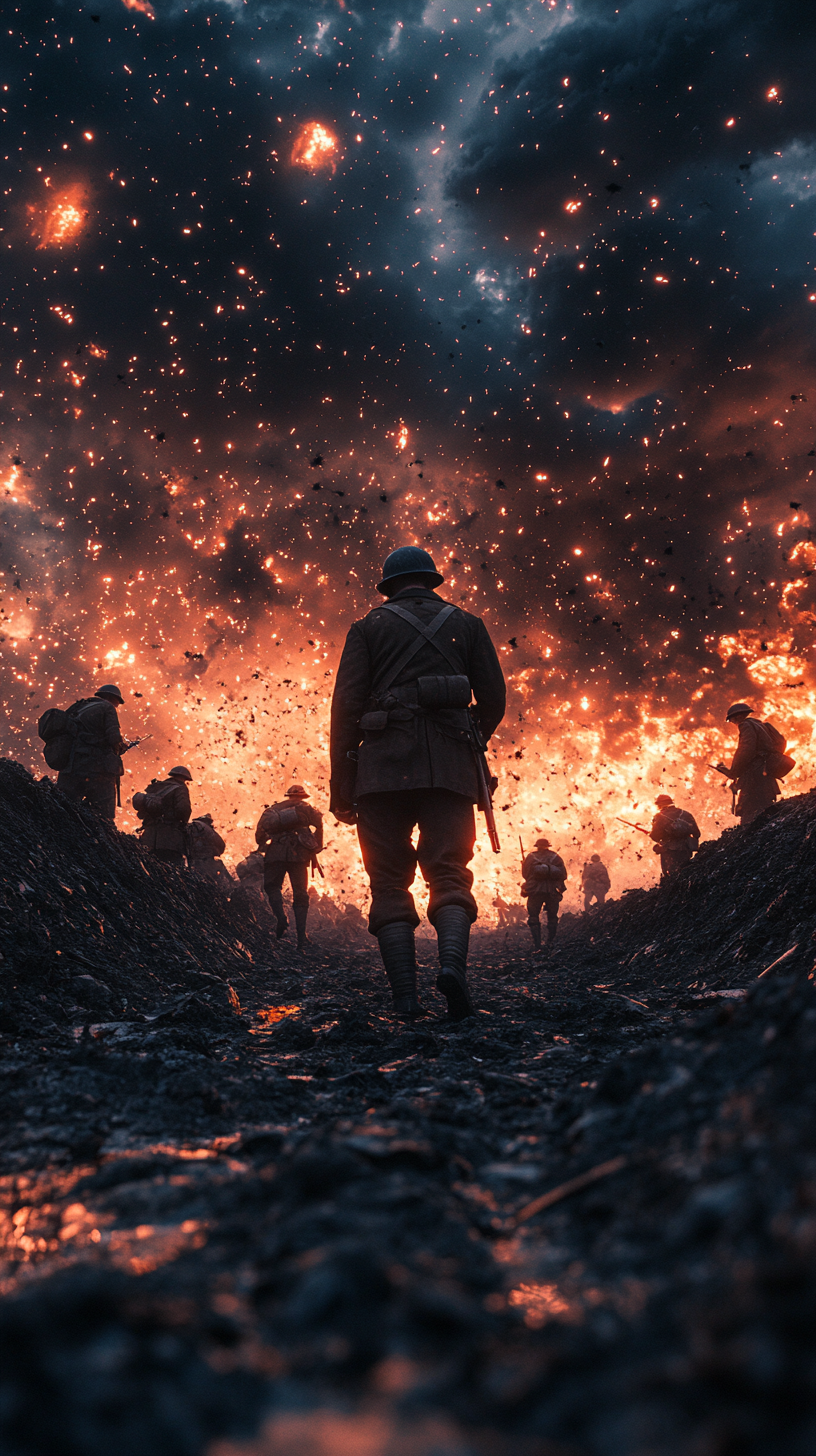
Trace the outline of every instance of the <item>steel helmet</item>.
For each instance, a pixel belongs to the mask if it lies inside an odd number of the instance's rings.
[[[549,839],[541,837],[535,840],[535,847],[549,847],[550,843]]]
[[[182,780],[192,782],[192,775],[186,767],[182,766],[177,766],[169,770],[168,776],[178,778]]]
[[[107,684],[99,688],[94,695],[97,697],[106,697],[110,698],[122,705],[125,701],[118,687],[113,684]]]
[[[665,794],[659,794],[655,801],[658,806],[668,806],[673,804],[673,799],[669,796]]]
[[[430,584],[434,586],[440,585],[444,579],[437,571],[435,564],[430,554],[421,548],[413,546],[407,546],[396,549],[386,558],[383,569],[383,577],[376,590],[387,596],[387,587],[390,582],[401,576],[425,575],[432,579]]]
[[[299,784],[293,784],[286,791],[285,797],[296,799],[305,799],[311,797],[305,787]]]
[[[726,716],[726,723],[743,715],[749,715],[753,711],[748,704],[739,702],[731,705],[728,710]]]

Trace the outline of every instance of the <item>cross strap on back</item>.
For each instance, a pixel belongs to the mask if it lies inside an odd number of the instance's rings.
[[[453,604],[446,604],[433,620],[431,625],[427,626],[416,616],[405,608],[395,603],[384,603],[381,610],[390,611],[404,620],[419,634],[419,640],[408,645],[386,677],[375,687],[378,698],[386,693],[402,671],[421,648],[424,642],[431,643],[457,674],[461,669],[442,643],[435,639],[440,628],[451,615],[458,610]]]

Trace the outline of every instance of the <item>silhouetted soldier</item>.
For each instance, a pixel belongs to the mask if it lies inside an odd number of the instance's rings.
[[[236,864],[236,874],[242,886],[252,898],[264,899],[264,888],[265,858],[262,850],[256,849],[249,854],[246,858]]]
[[[592,855],[590,861],[584,864],[582,874],[582,885],[584,897],[584,911],[588,913],[593,897],[599,906],[604,904],[606,894],[612,886],[608,872],[597,853]]]
[[[511,906],[498,891],[492,902],[497,911],[497,928],[506,928],[513,924],[510,912]]]
[[[187,784],[192,782],[192,776],[185,766],[177,766],[170,770],[167,779],[163,781],[153,780],[144,793],[133,795],[133,807],[143,822],[141,841],[157,858],[165,862],[183,866],[187,845],[186,827],[191,815],[191,803]]]
[[[469,867],[475,840],[474,805],[481,797],[467,707],[473,694],[480,733],[486,741],[504,716],[506,686],[495,650],[482,620],[444,601],[432,590],[443,581],[427,551],[405,546],[389,554],[378,590],[389,599],[350,627],[338,671],[332,705],[331,756],[331,808],[340,821],[357,824],[362,855],[371,885],[370,932],[377,937],[397,1016],[412,1017],[423,1014],[417,998],[414,931],[419,919],[410,890],[418,863],[430,890],[428,917],[437,934],[440,969],[436,984],[455,1020],[472,1013],[466,973],[470,927],[478,914]],[[417,847],[411,842],[415,826],[420,827]]]
[[[189,868],[208,880],[220,884],[224,889],[229,889],[233,883],[230,875],[220,858],[226,847],[224,839],[214,828],[211,813],[206,813],[191,820],[187,829],[187,843],[186,854]]]
[[[288,922],[283,905],[282,888],[287,873],[291,882],[298,949],[303,951],[308,943],[306,927],[309,908],[308,870],[323,846],[322,814],[304,802],[309,796],[304,786],[295,784],[288,789],[284,800],[265,809],[256,828],[256,841],[265,852],[264,886],[277,920],[277,939],[287,932]]]
[[[524,858],[522,866],[523,881],[520,892],[527,898],[528,923],[536,952],[541,949],[541,929],[540,916],[542,908],[546,908],[547,924],[547,947],[551,944],[556,935],[560,903],[564,894],[567,872],[563,859],[551,849],[549,840],[544,837],[535,840],[535,850]]]
[[[785,739],[773,725],[750,716],[753,710],[746,703],[735,703],[728,709],[725,722],[736,724],[739,732],[739,742],[729,769],[722,762],[716,767],[731,780],[733,789],[737,795],[733,810],[744,827],[775,801],[779,794],[779,785],[773,771],[775,767],[780,778],[795,765],[785,754]]]
[[[699,847],[700,831],[691,813],[675,806],[671,797],[662,793],[655,800],[658,811],[653,820],[650,835],[655,842],[654,851],[661,856],[661,878],[665,878],[688,863]]]
[[[75,735],[71,741],[67,768],[58,772],[57,785],[74,802],[87,802],[105,818],[114,821],[118,798],[119,781],[123,773],[122,754],[132,745],[122,738],[116,706],[125,702],[117,686],[109,683],[101,687],[92,698],[80,701],[67,710],[67,715],[76,725]]]

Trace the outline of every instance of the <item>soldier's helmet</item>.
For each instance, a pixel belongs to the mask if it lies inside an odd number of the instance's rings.
[[[120,704],[124,703],[124,699],[118,687],[113,684],[102,685],[96,692],[94,696],[99,697],[109,698]]]
[[[206,813],[201,815],[197,816],[198,820],[203,821],[210,825],[213,825],[212,813]]]
[[[673,804],[673,799],[669,796],[665,794],[659,794],[656,799],[655,802],[658,807],[665,807]]]
[[[408,546],[397,549],[389,554],[384,563],[382,579],[376,588],[382,595],[388,595],[390,583],[400,576],[409,576],[424,575],[428,577],[430,586],[440,585],[444,579],[439,573],[430,554],[421,548]]]
[[[600,858],[599,854],[595,853],[596,854],[591,855],[591,862],[600,862]]]
[[[285,797],[295,799],[305,799],[311,797],[305,787],[299,784],[293,784],[286,791]]]
[[[548,838],[543,837],[535,840],[535,846],[538,848],[550,848],[550,842]]]
[[[743,716],[749,715],[753,711],[749,705],[745,703],[740,702],[731,705],[728,710],[726,716],[726,722],[730,722]]]
[[[192,775],[186,767],[182,766],[177,766],[169,770],[168,776],[171,777],[177,778],[184,781],[192,782]]]

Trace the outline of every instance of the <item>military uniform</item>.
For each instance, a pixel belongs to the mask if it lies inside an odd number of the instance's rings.
[[[288,924],[283,904],[282,887],[287,874],[291,883],[298,949],[303,949],[307,943],[306,928],[309,907],[308,880],[309,865],[323,846],[322,816],[315,808],[301,801],[308,795],[298,785],[298,794],[289,789],[286,799],[265,809],[256,828],[256,841],[264,851],[264,887],[276,917],[278,938],[285,934]]]
[[[608,871],[597,855],[584,864],[582,874],[582,886],[584,897],[584,911],[588,913],[593,897],[599,906],[604,904],[606,894],[611,887],[611,883]]]
[[[207,814],[192,819],[187,829],[187,858],[189,868],[210,881],[221,884],[225,888],[229,888],[233,883],[228,871],[221,861],[220,856],[226,848],[225,839],[214,829],[211,815]]]
[[[418,865],[430,890],[428,916],[440,940],[440,989],[449,969],[464,989],[459,1000],[449,979],[451,1014],[469,1012],[465,975],[468,932],[477,915],[469,866],[475,842],[474,804],[479,801],[479,784],[466,707],[473,693],[476,719],[486,741],[505,714],[505,685],[498,657],[482,620],[445,602],[431,589],[442,582],[429,555],[418,548],[403,548],[389,556],[380,590],[390,598],[349,629],[338,670],[332,705],[331,740],[331,807],[339,817],[356,818],[361,851],[371,887],[370,932],[377,936],[396,1001],[406,1002],[400,1014],[416,1014],[414,928],[420,923],[410,888]],[[399,577],[415,573],[426,582],[399,587]],[[397,992],[396,983],[414,986],[412,991]],[[418,825],[420,838],[415,848],[411,836]]]
[[[739,724],[739,741],[728,774],[738,792],[734,809],[743,826],[749,823],[760,813],[774,803],[779,794],[779,783],[767,771],[767,759],[772,753],[784,751],[784,739],[772,725],[746,716]]]
[[[263,851],[259,849],[252,852],[244,859],[235,865],[236,874],[242,886],[252,897],[263,898],[264,894],[264,876],[265,868]]]
[[[548,946],[556,936],[560,903],[564,894],[567,872],[563,859],[542,841],[542,847],[524,857],[522,868],[523,880],[521,891],[527,900],[528,924],[536,951],[541,948],[541,929],[540,918],[542,907],[546,910],[548,932],[547,939]]]
[[[76,802],[86,802],[104,817],[113,821],[117,804],[119,781],[123,773],[122,754],[128,747],[122,735],[115,703],[123,701],[117,689],[112,686],[109,694],[102,690],[94,697],[80,702],[68,710],[78,729],[72,744],[69,768],[58,772],[57,785],[68,798]]]
[[[665,878],[688,863],[699,846],[700,831],[692,815],[687,811],[682,810],[669,801],[661,807],[654,817],[650,832],[652,839],[656,841],[655,852],[659,853],[661,861],[661,877]]]
[[[141,841],[157,858],[165,862],[183,866],[187,845],[186,827],[191,816],[191,802],[186,782],[181,778],[171,774],[166,781],[154,780],[149,784],[144,796],[134,796],[134,806],[140,814],[144,814]],[[137,801],[145,798],[154,801],[153,805],[140,807]]]

